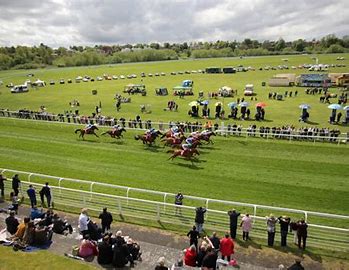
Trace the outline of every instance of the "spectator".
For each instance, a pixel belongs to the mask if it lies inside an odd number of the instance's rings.
[[[30,212],[30,216],[31,220],[38,219],[43,219],[45,216],[45,214],[42,209],[40,210],[38,209],[36,205],[35,204],[33,208],[31,208]]]
[[[155,268],[155,270],[168,270],[169,268],[165,266],[165,257],[160,257],[157,262],[157,264]]]
[[[213,232],[212,237],[209,238],[216,252],[218,252],[220,249],[220,238],[218,237],[217,236],[216,232]]]
[[[298,226],[298,222],[294,221],[290,222],[290,232],[292,232],[294,237],[293,236],[294,244],[297,245],[298,245],[298,239],[297,234]]]
[[[15,196],[18,196],[19,192],[19,189],[21,181],[20,182],[18,174],[15,174],[12,179],[12,188],[14,192]]]
[[[226,233],[224,238],[220,240],[220,250],[222,258],[223,261],[227,256],[227,261],[229,262],[231,258],[231,255],[234,254],[234,243],[232,239],[232,238],[229,237],[229,233]]]
[[[250,214],[246,214],[242,219],[240,226],[241,228],[242,226],[243,234],[243,240],[247,241],[247,240],[251,239],[249,237],[249,233],[252,227],[252,220],[249,215]]]
[[[308,226],[304,219],[302,219],[298,222],[297,227],[298,245],[299,249],[301,249],[301,247],[304,251],[306,247],[307,229]],[[302,243],[303,241],[303,245],[301,245]]]
[[[203,229],[204,219],[204,215],[206,211],[206,209],[200,206],[201,207],[196,208],[196,215],[195,219],[196,227],[200,235],[202,233]]]
[[[84,236],[89,233],[88,228],[88,224],[90,220],[88,216],[87,210],[85,207],[84,210],[83,208],[79,217],[79,225],[80,233]]]
[[[281,246],[287,246],[287,236],[289,228],[290,222],[290,218],[286,216],[283,216],[278,218],[280,226],[281,242]]]
[[[32,245],[34,243],[35,231],[35,226],[33,221],[29,221],[26,225],[26,226],[23,237],[21,243],[23,246]]]
[[[19,225],[19,223],[16,217],[15,216],[15,211],[10,211],[10,214],[5,220],[7,231],[12,235],[14,235],[16,232]]]
[[[101,219],[102,233],[105,233],[106,229],[108,231],[110,231],[110,226],[113,221],[113,218],[111,213],[107,211],[107,208],[103,208],[103,212],[99,214],[99,219]]]
[[[228,214],[230,218],[230,235],[232,239],[236,239],[237,226],[238,222],[238,218],[240,215],[241,214],[234,209],[232,211],[228,211]]]
[[[31,203],[31,207],[34,208],[35,205],[36,207],[37,202],[36,197],[36,193],[34,187],[31,185],[29,185],[29,187],[27,191],[27,194],[29,198]]]
[[[47,182],[46,181],[45,186],[43,186],[39,193],[40,195],[42,206],[45,204],[44,199],[44,197],[46,197],[47,203],[47,207],[50,208],[51,206],[51,198],[52,198],[51,194],[51,190],[49,186],[49,183]]]
[[[90,262],[95,258],[93,257],[98,255],[98,251],[97,246],[95,242],[91,240],[88,234],[85,234],[82,241],[81,242],[79,249],[78,255],[86,260]]]
[[[193,245],[192,244],[189,248],[184,250],[184,264],[188,266],[195,267],[196,265],[196,258],[197,256],[196,247]]]
[[[4,177],[0,172],[0,201],[1,203],[4,199],[4,191],[5,193],[4,188],[4,181],[6,181],[6,177]]]
[[[58,234],[64,234],[67,229],[71,235],[72,234],[73,230],[72,226],[66,221],[68,220],[63,220],[56,214],[54,214],[53,217],[53,226],[52,228],[53,232],[54,232]]]
[[[120,241],[116,241],[116,243],[113,247],[113,259],[112,264],[116,267],[123,268],[128,262],[127,258],[129,255],[128,250],[126,244]]]
[[[179,206],[183,205],[183,199],[184,197],[181,192],[178,192],[176,196],[175,197],[175,205],[181,205]],[[176,207],[175,209],[175,213],[176,215],[179,214],[181,215],[181,207]]]
[[[30,218],[29,217],[25,217],[22,223],[19,224],[16,232],[14,236],[14,239],[17,239],[22,240],[23,237],[28,223],[30,222]]]
[[[195,246],[197,250],[198,244],[199,232],[197,230],[195,225],[194,225],[191,230],[187,233],[187,235],[190,239],[190,246],[192,245],[196,245]]]
[[[216,252],[214,252],[211,246],[208,246],[207,249],[207,253],[203,260],[202,265],[202,269],[207,270],[215,270],[216,268],[217,255]]]
[[[19,205],[19,200],[17,196],[16,196],[14,192],[11,192],[10,194],[11,204],[9,208],[9,210],[11,210],[15,211],[16,215],[17,214]]]
[[[304,270],[304,268],[301,264],[301,260],[300,259],[296,259],[294,264],[287,268],[287,270]]]
[[[99,253],[97,259],[98,264],[104,265],[108,265],[112,263],[113,255],[112,245],[110,243],[110,239],[109,235],[105,235],[107,236],[104,236],[102,242],[101,241],[98,245],[98,249]]]
[[[275,218],[273,214],[270,214],[269,217],[265,217],[267,218],[267,223],[268,241],[268,246],[272,247],[274,243],[275,235],[275,226],[278,220]]]
[[[52,231],[47,228],[49,227],[46,227],[41,224],[36,227],[34,231],[34,245],[38,246],[45,245],[48,241],[52,240],[50,239],[52,236]],[[51,237],[49,236],[50,234],[51,236]]]
[[[141,258],[140,245],[136,242],[134,241],[130,238],[128,238],[127,241],[127,245],[128,251],[132,258],[129,259],[130,263],[132,260],[132,264],[131,262],[132,265],[135,260],[142,260]]]

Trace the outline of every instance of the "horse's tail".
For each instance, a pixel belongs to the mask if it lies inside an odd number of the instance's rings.
[[[140,138],[140,136],[138,135],[136,135],[134,136],[135,140],[139,140]]]
[[[106,135],[104,134],[108,134],[108,132],[104,132],[100,134],[102,135],[100,136]]]
[[[76,129],[75,132],[76,135],[80,130],[81,133],[81,129]]]

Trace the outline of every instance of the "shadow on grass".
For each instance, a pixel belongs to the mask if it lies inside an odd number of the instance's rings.
[[[305,123],[312,125],[319,125],[319,123],[317,122],[308,121]]]
[[[187,168],[197,170],[201,170],[204,168],[199,167],[194,164],[188,163],[186,164],[180,163],[176,162],[178,163],[171,163],[178,166]],[[190,162],[189,160],[188,162]]]
[[[236,240],[235,240],[239,245],[245,248],[252,247],[256,249],[262,249],[262,245],[256,242],[251,239],[250,239],[247,241],[242,240],[238,239]]]
[[[163,147],[157,145],[151,146],[147,145],[149,146],[145,146],[144,149],[144,150],[152,152],[160,152],[158,151],[163,149]]]
[[[86,140],[78,139],[78,141],[89,143],[100,143],[100,141],[92,140],[88,140],[84,139]]]
[[[125,143],[123,142],[125,141],[115,140],[110,143],[112,144],[122,145]]]

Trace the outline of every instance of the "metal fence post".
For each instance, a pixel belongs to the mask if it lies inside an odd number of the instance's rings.
[[[61,196],[61,181],[65,179],[63,178],[59,178],[58,185],[59,189],[59,193]]]
[[[166,213],[166,201],[167,193],[165,193],[164,196],[164,213]]]
[[[96,182],[92,182],[90,185],[90,202],[92,200],[93,192],[93,186],[95,183]]]
[[[30,173],[28,176],[28,182],[31,182],[31,176],[35,173]]]
[[[308,214],[305,210],[304,213],[305,219],[304,217],[305,222],[307,222]]]
[[[253,220],[253,224],[255,224],[255,220],[257,220],[255,218],[257,214],[257,207],[258,206],[254,205],[254,212],[253,216],[254,216]]]
[[[118,204],[119,214],[122,215],[122,207],[120,199],[118,199]]]
[[[206,201],[206,208],[208,211],[208,206],[209,200],[208,198]],[[206,212],[206,218],[208,218],[208,212]]]
[[[129,199],[128,201],[129,197],[129,194],[130,188],[127,188],[126,196],[127,198],[127,207],[129,204]]]

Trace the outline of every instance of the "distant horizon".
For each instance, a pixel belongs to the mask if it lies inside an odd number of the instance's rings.
[[[129,44],[172,43],[195,42],[236,41],[240,42],[247,38],[260,41],[276,41],[281,38],[288,42],[300,39],[308,41],[317,40],[328,35],[333,34],[340,38],[349,34],[349,1],[345,0],[292,1],[280,0],[251,0],[247,1],[239,0],[151,0],[147,1],[125,0],[96,2],[92,0],[49,0],[45,1],[35,0],[22,0],[10,1],[0,0],[0,47],[21,46],[38,46],[42,43],[52,48],[76,46],[123,45]]]

